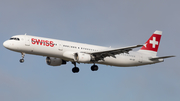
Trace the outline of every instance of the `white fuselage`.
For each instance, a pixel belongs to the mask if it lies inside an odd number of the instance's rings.
[[[20,39],[13,40],[9,40],[5,41],[3,45],[8,49],[14,51],[29,54],[44,56],[51,57],[60,58],[66,61],[74,61],[73,59],[74,57],[74,53],[81,52],[88,52],[88,53],[101,51],[113,49],[111,48],[104,47],[92,45],[79,43],[66,41],[59,40],[47,38],[33,36],[25,35],[18,35],[16,36],[11,37],[14,38],[18,38]],[[105,59],[97,62],[96,63],[114,66],[124,67],[137,66],[143,65],[157,63],[157,62],[161,62],[164,60],[160,61],[152,61],[148,59],[152,57],[150,55],[141,53],[139,52],[132,52],[132,51],[128,53],[130,54],[123,53],[115,56],[117,57],[115,58],[110,56],[110,57],[103,58]],[[88,62],[91,63],[93,62]]]

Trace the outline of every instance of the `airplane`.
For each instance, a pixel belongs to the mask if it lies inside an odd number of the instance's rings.
[[[163,62],[165,58],[176,57],[174,56],[168,56],[158,57],[157,54],[162,34],[162,31],[160,31],[156,30],[144,45],[136,45],[118,48],[103,47],[101,46],[87,44],[74,42],[60,40],[27,35],[17,35],[13,36],[8,40],[3,43],[3,46],[9,50],[21,53],[22,57],[22,59],[20,59],[20,63],[23,63],[25,54],[30,54],[35,55],[46,56],[46,63],[51,66],[57,66],[64,65],[68,62],[73,62],[71,63],[75,66],[71,69],[73,73],[77,73],[81,70],[75,65],[78,63],[82,63],[93,64],[90,69],[93,71],[97,71],[99,67],[95,64],[101,64],[120,67],[129,67],[146,65],[153,64],[161,62]],[[142,48],[137,51],[131,51],[135,48],[136,48],[140,47]]]

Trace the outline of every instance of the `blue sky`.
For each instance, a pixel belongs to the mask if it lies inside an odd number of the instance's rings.
[[[3,101],[70,101],[121,101],[171,101],[180,101],[180,88],[179,49],[179,42],[180,32],[179,27],[180,25],[179,0],[168,0],[164,1],[160,0],[109,0],[1,0],[0,7],[0,41],[1,45],[0,82],[0,100]],[[20,53],[13,52],[8,50],[3,47],[2,43],[14,35],[28,33],[29,35],[33,35],[65,40],[85,43],[106,46],[118,47],[130,45],[144,44],[155,30],[162,30],[163,34],[158,54],[159,56],[170,55],[176,55],[177,57],[165,60],[165,62],[157,64],[138,67],[124,68],[99,65],[99,70],[96,72],[91,72],[89,64],[77,64],[81,71],[77,74],[73,74],[71,70],[73,66],[70,62],[66,65],[55,67],[48,66],[45,62],[45,57],[30,55],[26,54],[24,63],[20,65],[19,60],[21,57]]]

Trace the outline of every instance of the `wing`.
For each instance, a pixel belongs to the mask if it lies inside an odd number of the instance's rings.
[[[168,58],[174,57],[176,56],[162,56],[164,57],[160,57],[150,58],[150,60],[154,61],[155,60]]]
[[[105,57],[111,57],[109,56],[116,58],[116,56],[115,55],[123,53],[130,53],[128,52],[135,48],[141,47],[144,45],[137,45],[133,46],[125,47],[116,49],[101,51],[89,53],[87,54],[92,54],[90,55],[94,56],[94,61],[104,60]]]

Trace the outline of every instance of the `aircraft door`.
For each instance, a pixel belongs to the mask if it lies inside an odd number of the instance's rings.
[[[30,46],[30,37],[29,37],[25,35],[25,46]]]
[[[58,49],[59,51],[63,51],[63,44],[60,40],[58,43]]]

